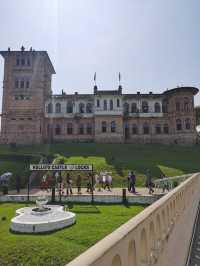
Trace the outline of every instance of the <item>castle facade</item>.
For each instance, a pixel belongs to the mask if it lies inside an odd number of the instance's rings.
[[[178,87],[158,93],[149,92],[148,94],[143,94],[139,92],[131,94],[123,94],[123,90],[121,85],[115,90],[101,90],[95,85],[92,94],[80,94],[76,91],[75,94],[68,94],[62,91],[62,94],[56,95],[52,94],[51,82],[52,74],[56,74],[54,68],[46,51],[35,51],[31,49],[27,51],[22,47],[20,51],[11,51],[10,49],[0,52],[4,59],[3,99],[2,103],[1,126],[1,143],[12,143],[23,144],[46,143],[72,141],[91,141],[107,143],[150,143],[173,144],[195,144],[197,136],[195,127],[196,123],[194,108],[194,96],[198,93],[198,89],[194,87]]]

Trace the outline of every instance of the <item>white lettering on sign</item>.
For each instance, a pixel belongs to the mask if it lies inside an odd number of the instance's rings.
[[[33,171],[48,171],[48,170],[52,171],[56,170],[63,171],[92,171],[93,169],[93,165],[83,164],[58,164],[60,165],[54,164],[31,164],[30,166],[30,170]]]

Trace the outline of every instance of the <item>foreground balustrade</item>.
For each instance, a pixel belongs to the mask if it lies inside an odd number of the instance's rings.
[[[147,266],[160,265],[159,262],[168,247],[168,243],[173,235],[175,229],[186,216],[187,218],[187,211],[197,206],[200,198],[200,180],[199,182],[200,174],[194,174],[176,188],[159,200],[147,208],[137,216],[133,218],[109,235],[82,254],[69,264],[67,266],[84,266],[88,265],[95,266]],[[175,245],[173,249],[177,249]],[[192,220],[195,217],[191,217]],[[194,214],[196,209],[194,209]]]

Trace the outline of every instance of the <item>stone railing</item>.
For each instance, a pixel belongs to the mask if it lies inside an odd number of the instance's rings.
[[[199,182],[200,174],[194,174],[189,178],[173,190],[140,213],[99,242],[68,264],[68,266],[148,266],[152,265],[159,266],[184,266],[186,262],[194,222],[200,198],[200,180]]]

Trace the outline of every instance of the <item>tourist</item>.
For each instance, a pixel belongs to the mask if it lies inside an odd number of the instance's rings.
[[[106,173],[105,178],[105,182],[104,189],[106,189],[107,187],[108,191],[110,191],[111,192],[112,178],[111,174],[110,176],[109,173]]]
[[[147,170],[146,175],[146,186],[149,190],[149,194],[152,194],[154,192],[153,188],[154,184],[153,184],[151,175],[149,170]]]
[[[92,193],[93,189],[94,189],[92,185],[93,181],[92,183],[92,178],[93,178],[91,174],[91,173],[88,174],[87,183],[87,191],[88,193]]]
[[[78,192],[78,194],[81,194],[81,179],[82,181],[80,174],[78,174],[76,183]]]
[[[136,193],[135,189],[136,177],[134,173],[135,172],[131,172],[130,179],[130,190],[129,191],[133,193]]]
[[[72,191],[72,179],[69,173],[67,173],[66,182],[66,193],[68,196],[70,191],[71,196],[73,194]]]
[[[131,172],[129,171],[127,179],[127,186],[129,193],[131,189],[130,188],[130,182]]]
[[[163,192],[164,194],[166,189],[169,193],[169,183],[167,179],[166,181],[167,177],[164,173],[162,176],[163,182]]]

